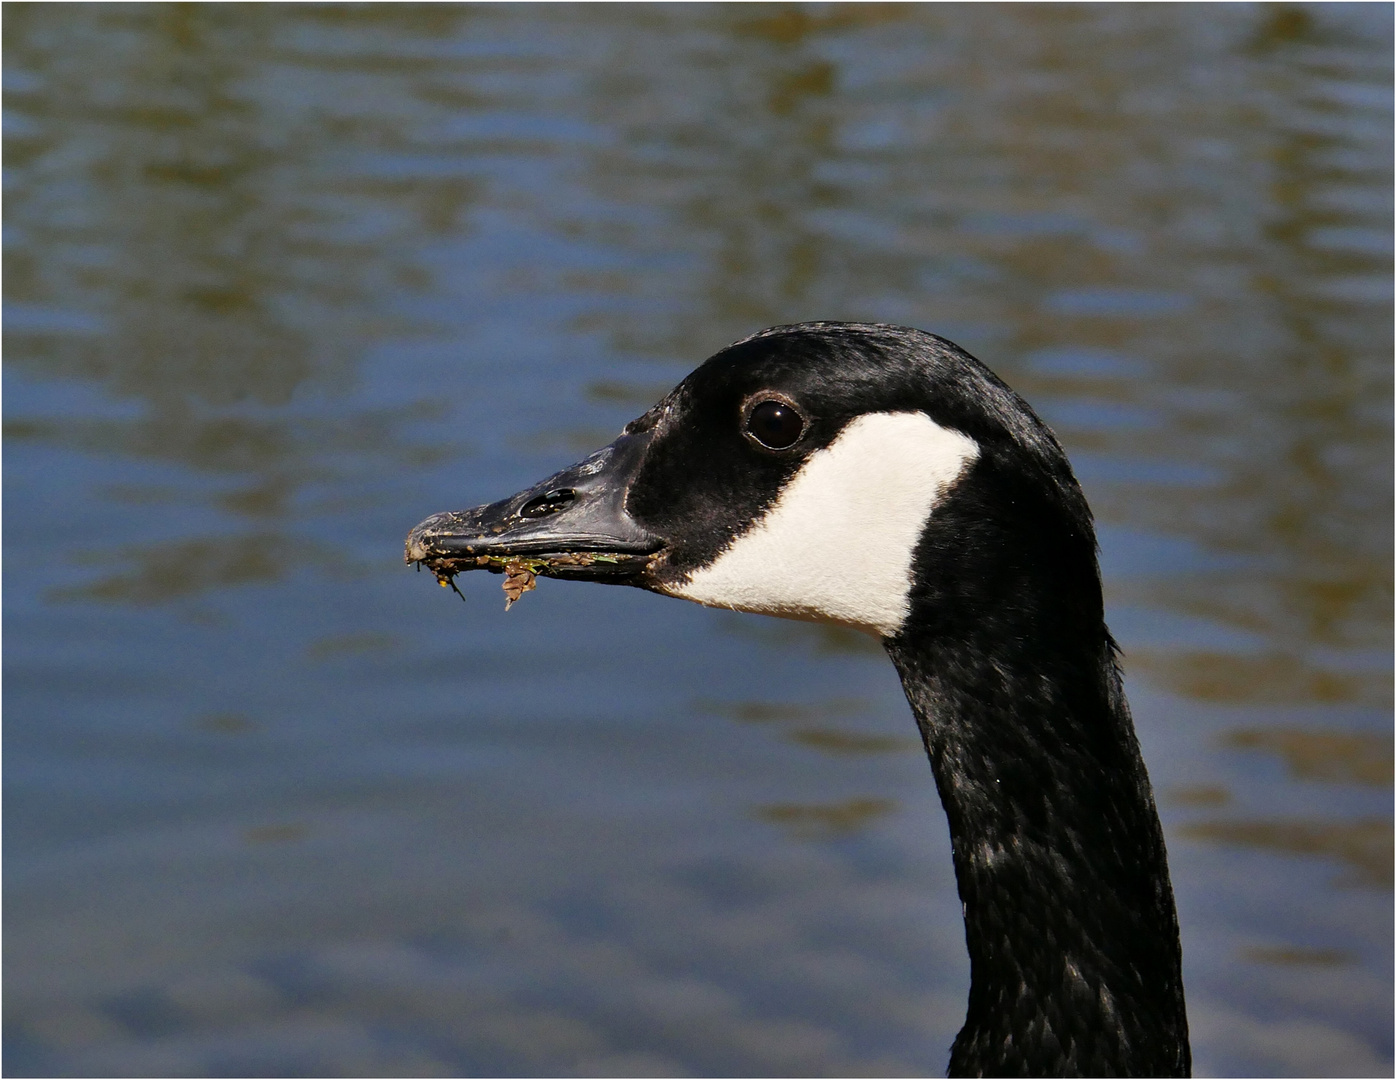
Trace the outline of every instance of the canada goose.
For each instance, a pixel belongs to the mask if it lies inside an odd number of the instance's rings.
[[[1163,838],[1105,620],[1091,514],[1060,444],[1024,401],[980,363],[949,341],[919,330],[888,325],[815,322],[766,329],[715,354],[610,444],[581,462],[500,503],[430,517],[409,533],[405,556],[449,582],[456,572],[480,567],[505,572],[511,600],[542,575],[635,586],[717,607],[853,626],[878,637],[897,668],[923,738],[948,820],[972,972],[967,1017],[949,1055],[950,1076],[1187,1076],[1190,1068],[1179,936]]]

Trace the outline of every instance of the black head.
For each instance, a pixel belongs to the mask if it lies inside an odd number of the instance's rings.
[[[535,572],[635,585],[713,605],[843,623],[893,638],[932,575],[925,558],[957,542],[932,528],[942,517],[995,546],[1028,544],[1045,530],[1074,541],[1094,577],[1093,533],[1084,501],[1056,439],[1024,402],[980,363],[946,340],[918,330],[877,324],[809,323],[766,329],[715,354],[607,447],[585,461],[497,504],[429,518],[409,535],[407,558],[446,573],[523,558]],[[950,510],[968,497],[975,520]]]

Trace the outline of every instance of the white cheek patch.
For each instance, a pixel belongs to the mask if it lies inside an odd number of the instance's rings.
[[[713,562],[665,590],[674,595],[709,605],[780,616],[843,623],[883,637],[895,635],[909,613],[912,556],[937,502],[978,455],[978,445],[966,435],[939,426],[922,412],[870,413],[853,420],[828,447],[813,453],[759,522],[733,542]]]

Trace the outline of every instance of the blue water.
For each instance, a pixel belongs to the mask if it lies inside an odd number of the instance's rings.
[[[919,325],[957,340],[1021,390],[1061,435],[1098,517],[1111,625],[1125,649],[1131,700],[1164,820],[1182,928],[1196,1071],[1213,1075],[1392,1074],[1391,309],[1392,14],[1388,6],[1243,7],[791,6],[16,6],[5,9],[4,1068],[7,1075],[940,1075],[963,1014],[968,971],[944,819],[894,671],[873,643],[850,633],[713,611],[629,590],[545,581],[505,615],[498,577],[461,577],[466,603],[401,564],[404,533],[426,515],[507,495],[602,444],[713,350],[766,324],[850,317]]]

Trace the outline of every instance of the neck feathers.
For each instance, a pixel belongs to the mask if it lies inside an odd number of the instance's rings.
[[[949,823],[972,968],[968,1018],[952,1049],[950,1075],[1187,1075],[1190,1067],[1178,931],[1162,834],[1104,620],[1092,529],[1039,520],[1045,509],[1020,499],[975,506],[972,494],[937,509],[920,547],[911,618],[887,643],[922,732]],[[984,485],[965,484],[960,491],[985,491]]]

